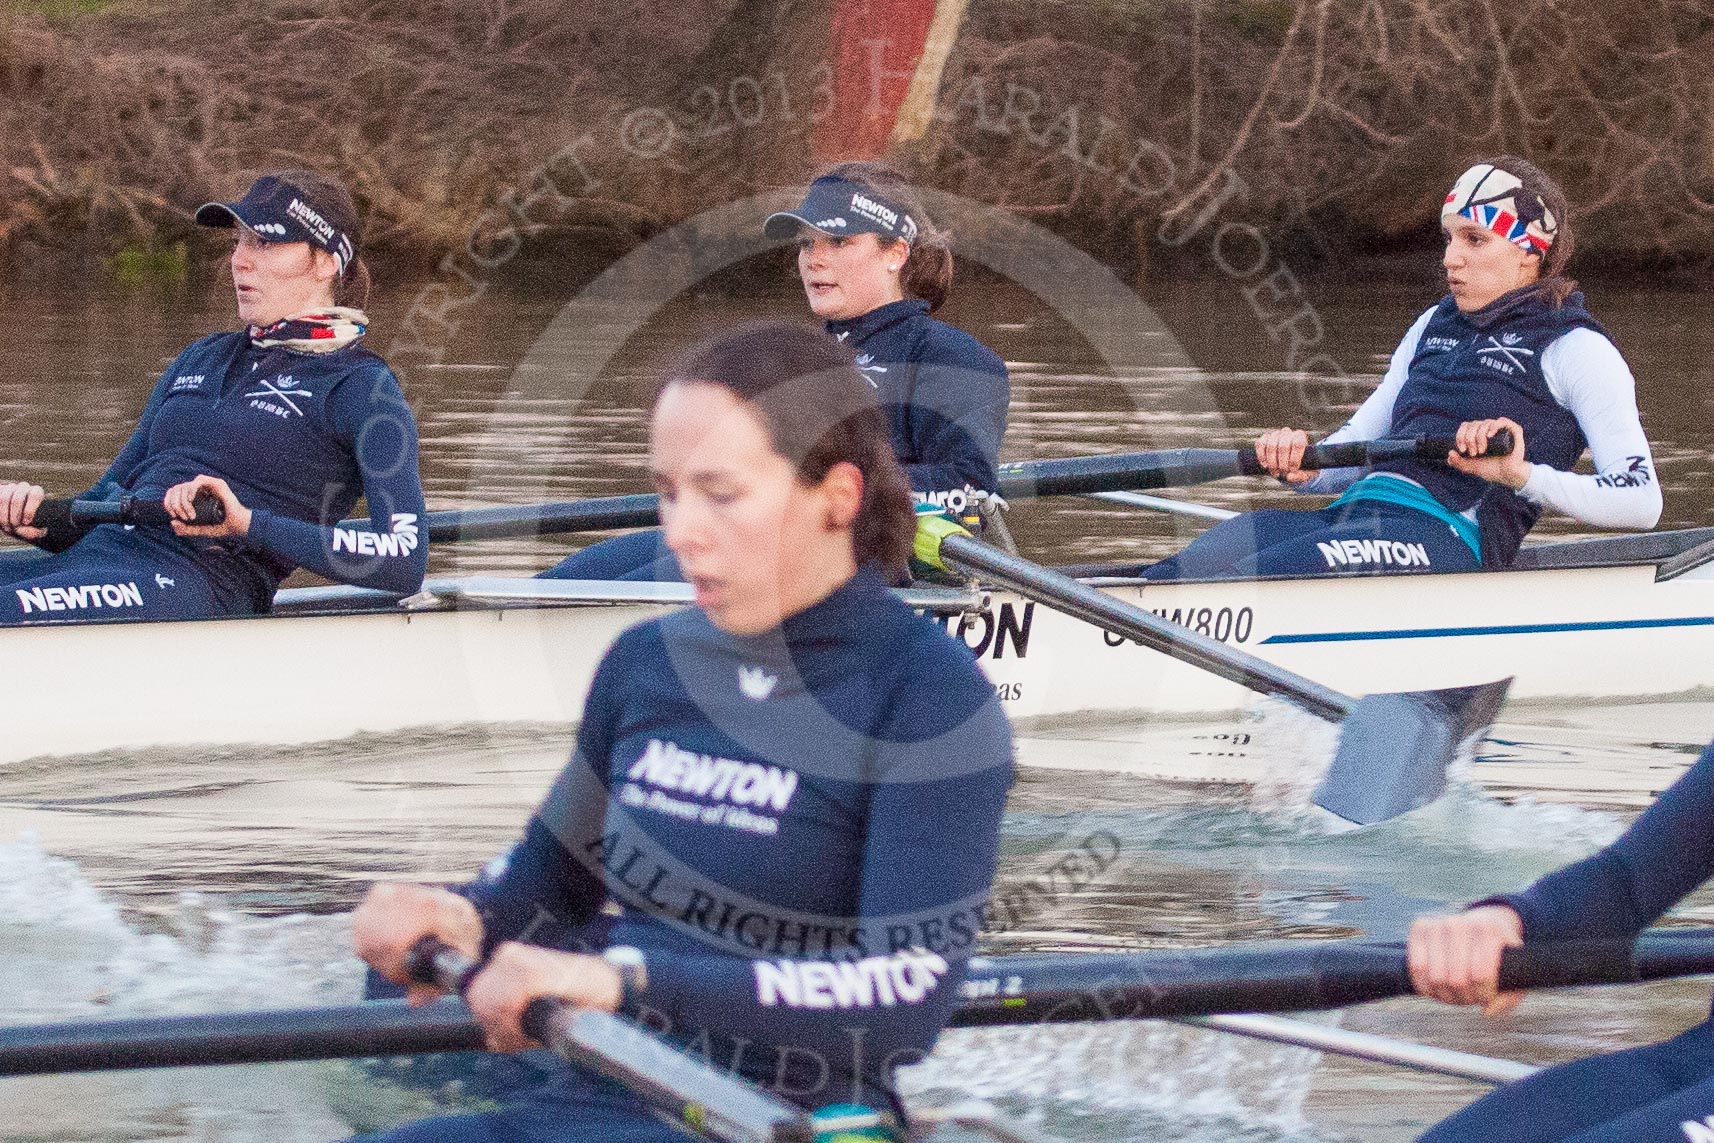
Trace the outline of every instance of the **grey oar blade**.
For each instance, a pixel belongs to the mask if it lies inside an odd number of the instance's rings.
[[[1491,683],[1433,691],[1371,694],[1360,699],[1342,723],[1337,753],[1313,800],[1317,805],[1359,826],[1384,821],[1432,802],[1446,789],[1448,768],[1464,744],[1485,733],[1496,717],[1510,685],[1510,678]]]
[[[963,533],[940,538],[940,557],[950,565],[1012,589],[1029,598],[1258,692],[1283,698],[1311,714],[1343,726],[1337,754],[1315,797],[1317,805],[1359,826],[1382,821],[1432,801],[1446,786],[1446,767],[1455,757],[1461,743],[1493,722],[1510,682],[1356,699],[1241,650],[1167,620],[1070,577],[982,543]]]

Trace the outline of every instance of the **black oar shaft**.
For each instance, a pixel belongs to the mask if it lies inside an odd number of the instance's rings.
[[[428,520],[428,537],[431,543],[551,534],[568,532],[650,527],[658,522],[658,498],[652,494],[637,494],[570,502],[430,513]]]
[[[965,989],[967,999],[951,1023],[960,1026],[1165,1018],[1190,1015],[1308,1011],[1339,1007],[1413,994],[1404,945],[1351,941],[1288,947],[1248,947],[1161,952],[982,958],[972,961]],[[1499,985],[1504,990],[1625,983],[1714,971],[1714,937],[1686,938],[1647,935],[1635,942],[1616,939],[1540,943],[1504,950]]]
[[[1000,494],[1008,500],[1063,495],[1166,488],[1197,484],[1242,474],[1239,452],[1232,450],[1200,449],[1180,449],[1140,454],[1136,453],[1016,462],[999,466]]]
[[[1410,987],[1401,952],[1371,945],[1340,943],[1318,947],[1252,948],[1061,956],[1020,956],[973,961],[966,986],[967,1000],[951,1022],[959,1026],[1077,1022],[1117,1019],[1147,1019],[1222,1013],[1300,1011],[1342,1006],[1409,993]]]
[[[1354,941],[1321,944],[1128,953],[1037,955],[978,958],[971,962],[954,1026],[1090,1021],[1246,1012],[1304,1011],[1405,995],[1411,992],[1403,945]],[[360,1057],[480,1049],[485,1039],[462,1002],[448,999],[416,1010],[396,1000],[326,1008],[100,1021],[89,1020],[0,1029],[0,1075]],[[1714,972],[1714,934],[1666,930],[1645,934],[1633,944],[1622,940],[1538,944],[1505,952],[1500,983],[1506,988],[1617,983]]]
[[[1180,487],[1238,475],[1262,473],[1253,449],[1223,450],[1194,448],[1009,463],[1000,467],[1000,492],[1007,499]],[[658,500],[650,493],[576,501],[429,513],[426,532],[431,543],[648,527],[658,524]],[[1449,437],[1417,440],[1388,440],[1310,447],[1304,463],[1306,468],[1355,466],[1408,456],[1442,460],[1454,444]],[[1511,450],[1510,434],[1501,433],[1491,442],[1488,455],[1504,455]],[[340,525],[368,531],[371,522],[355,518]]]
[[[325,1059],[482,1049],[486,1039],[462,1002],[446,1001],[415,1009],[398,1000],[337,1007],[187,1016],[78,1021],[0,1029],[0,1075],[23,1075],[80,1071]]]
[[[588,1067],[617,1081],[688,1128],[720,1139],[760,1143],[811,1143],[817,1131],[808,1113],[729,1073],[680,1052],[649,1032],[618,1016],[575,1007],[556,997],[534,999],[523,1012],[522,1030],[570,1062]],[[419,981],[462,992],[480,967],[463,953],[429,937],[412,950],[411,975]]]
[[[1255,691],[1286,698],[1320,718],[1340,721],[1356,707],[1355,699],[1240,650],[1167,621],[1076,580],[965,536],[949,536],[940,543],[942,559],[1119,635],[1126,636],[1174,658]]]

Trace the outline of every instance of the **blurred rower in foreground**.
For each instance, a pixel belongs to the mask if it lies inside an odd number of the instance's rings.
[[[1714,745],[1614,843],[1590,857],[1544,877],[1523,892],[1482,901],[1457,915],[1418,918],[1409,935],[1408,954],[1412,982],[1419,993],[1456,1005],[1481,1005],[1490,1017],[1509,1013],[1524,994],[1497,992],[1501,950],[1525,942],[1634,937],[1714,874]],[[1564,1140],[1579,1143],[1698,1143],[1714,1139],[1714,1022],[1712,1018],[1663,1043],[1562,1064],[1499,1089],[1424,1134],[1423,1143],[1545,1143]]]
[[[378,884],[353,916],[355,950],[384,977],[406,984],[406,951],[428,934],[486,961],[466,993],[495,1050],[529,1048],[519,1014],[537,996],[634,1017],[809,1110],[855,1104],[901,1115],[892,1071],[927,1054],[953,1011],[996,868],[1000,817],[1013,772],[1010,733],[993,692],[965,647],[897,600],[886,585],[907,560],[916,526],[909,488],[889,445],[886,420],[850,353],[821,333],[792,325],[752,326],[699,348],[668,377],[651,414],[650,465],[660,497],[664,537],[695,589],[696,607],[629,629],[606,654],[590,689],[575,752],[511,853],[464,895],[418,885]],[[628,1091],[589,1072],[567,1068],[516,1104],[487,1114],[431,1120],[382,1136],[391,1143],[478,1140],[680,1140]],[[531,933],[588,923],[608,900],[621,910],[603,958],[533,946]]]

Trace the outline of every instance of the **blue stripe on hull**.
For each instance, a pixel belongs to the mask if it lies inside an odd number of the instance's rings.
[[[1714,617],[1681,618],[1473,627],[1462,627],[1275,635],[1262,640],[1262,644],[1295,644],[1476,636],[1585,632],[1658,628],[1714,626]]]

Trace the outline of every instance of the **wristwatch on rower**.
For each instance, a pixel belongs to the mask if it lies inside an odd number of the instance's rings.
[[[645,958],[641,950],[633,946],[613,946],[604,950],[601,957],[617,969],[621,982],[621,995],[619,1008],[620,1012],[634,1012],[641,1004],[648,982]]]

